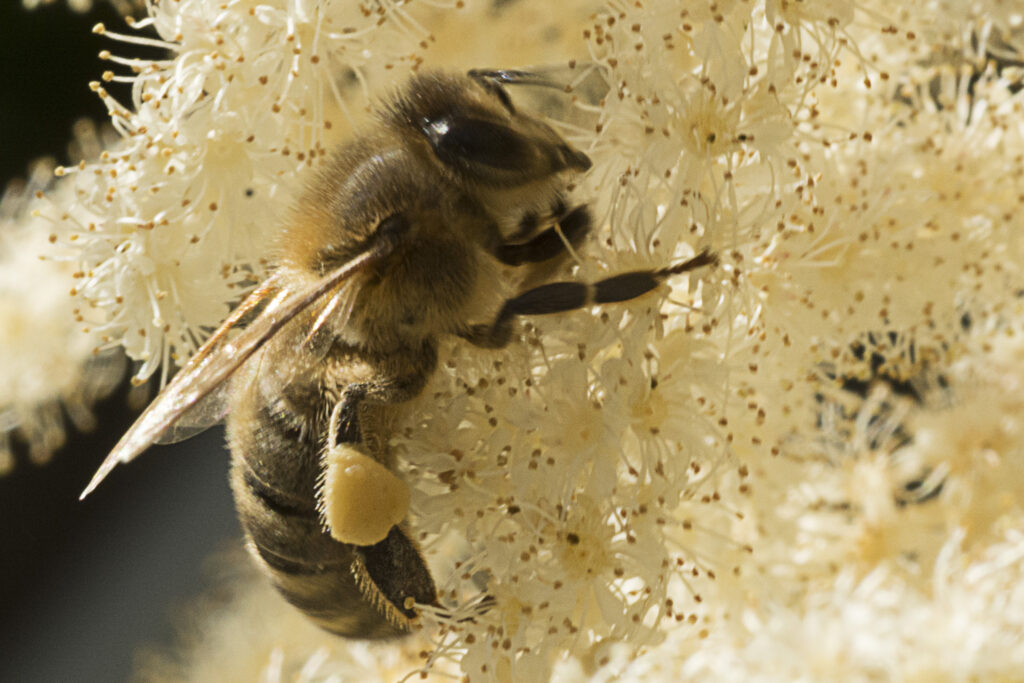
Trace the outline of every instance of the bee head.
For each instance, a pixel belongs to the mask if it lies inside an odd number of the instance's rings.
[[[472,72],[466,76],[440,72],[428,72],[414,77],[383,112],[385,122],[426,141],[431,153],[442,166],[465,181],[486,185],[512,187],[544,180],[566,171],[586,171],[592,164],[587,156],[567,143],[549,126],[538,118],[517,110],[503,85],[486,73]]]

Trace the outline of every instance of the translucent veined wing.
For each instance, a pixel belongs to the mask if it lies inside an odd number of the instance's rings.
[[[190,407],[186,411],[178,420],[171,424],[160,434],[154,439],[153,443],[163,445],[177,443],[193,437],[220,422],[227,416],[230,394],[229,389],[232,383],[225,381]]]
[[[224,381],[189,407],[153,441],[157,444],[171,444],[186,440],[223,421],[229,410],[232,381]],[[358,294],[358,288],[341,284],[333,295],[322,297],[323,303],[311,324],[306,336],[301,345],[302,352],[312,362],[323,359],[329,352],[333,343],[333,337],[328,334],[320,334],[329,318],[332,322],[333,329],[344,328],[351,314]],[[275,303],[275,292],[268,291],[263,305],[257,304],[254,309],[256,316]],[[250,373],[253,381],[257,373],[256,367],[243,364],[235,373],[235,382],[239,373]],[[228,338],[223,337],[222,345]],[[250,302],[251,296],[243,304]],[[254,295],[263,293],[254,291]],[[227,323],[220,329],[226,329]]]
[[[171,444],[186,440],[223,420],[227,416],[231,382],[224,381],[187,407],[152,440],[156,444]],[[196,367],[206,359],[218,353],[225,353],[221,350],[228,341],[230,334],[247,325],[242,321],[247,317],[254,321],[260,313],[274,305],[277,298],[286,295],[284,288],[278,288],[278,278],[272,276],[260,286],[251,292],[193,356],[190,361],[180,372],[184,373],[189,367]]]
[[[248,297],[172,379],[125,434],[103,462],[79,498],[90,494],[118,463],[126,463],[138,456],[163,435],[190,409],[224,384],[243,364],[287,323],[333,290],[351,276],[384,258],[393,250],[395,241],[388,234],[372,248],[329,273],[315,284],[294,292],[282,288],[276,277],[272,276]],[[263,303],[271,297],[261,314],[242,332],[229,340],[228,335],[242,318]]]

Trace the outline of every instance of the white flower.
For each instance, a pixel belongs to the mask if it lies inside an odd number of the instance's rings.
[[[67,294],[75,281],[72,269],[39,257],[47,245],[48,225],[31,214],[35,194],[48,185],[52,172],[52,164],[40,162],[28,182],[8,185],[0,202],[0,345],[5,354],[0,369],[0,386],[4,387],[0,405],[0,472],[9,469],[13,463],[11,438],[27,443],[32,461],[42,462],[64,443],[66,414],[80,430],[93,426],[92,404],[113,389],[123,373],[124,363],[119,353],[99,353],[97,336],[90,328],[93,317],[92,311],[77,309]]]
[[[746,609],[735,633],[717,629],[695,649],[688,645],[684,628],[673,631],[664,643],[628,668],[617,680],[638,681],[713,680],[720,681],[869,680],[996,680],[1016,677],[1024,664],[1024,650],[1020,645],[1024,634],[1021,535],[1013,532],[976,555],[966,555],[959,546],[961,535],[954,533],[945,544],[939,561],[923,587],[909,583],[883,567],[861,578],[843,571],[831,585],[809,589],[795,605],[776,600]]]
[[[409,408],[393,445],[412,490],[412,524],[442,589],[443,609],[424,610],[424,642],[397,645],[381,658],[411,672],[460,673],[474,680],[545,680],[552,677],[637,680],[736,680],[974,678],[1014,675],[1022,665],[1020,585],[1021,493],[1019,409],[1024,141],[1020,85],[1021,17],[1002,3],[746,2],[610,2],[602,12],[523,0],[507,7],[381,3],[371,10],[340,2],[182,0],[151,5],[147,20],[171,55],[158,63],[110,57],[135,71],[131,109],[108,101],[124,140],[95,163],[65,170],[64,192],[44,211],[58,256],[79,264],[75,300],[104,314],[92,328],[143,362],[140,378],[190,351],[269,264],[263,246],[303,176],[362,114],[364,86],[375,91],[404,69],[472,58],[479,67],[565,62],[587,49],[610,90],[595,102],[573,91],[594,129],[565,128],[596,162],[571,199],[592,204],[597,225],[572,276],[590,281],[624,270],[660,268],[708,247],[721,259],[717,270],[689,274],[634,302],[524,321],[509,349],[487,353],[452,341],[428,389]],[[267,632],[253,658],[268,678],[387,677],[367,659]],[[554,37],[541,47],[523,46],[541,27]]]

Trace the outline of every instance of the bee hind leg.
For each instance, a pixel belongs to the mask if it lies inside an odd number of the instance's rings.
[[[408,511],[410,499],[409,486],[382,463],[378,462],[363,444],[344,444],[328,448],[323,455],[321,479],[316,494],[317,506],[322,528],[335,540],[356,546],[371,546],[384,540],[392,528],[404,520]]]
[[[434,340],[426,340],[420,348],[401,357],[400,362],[396,361],[390,366],[378,368],[378,373],[372,381],[349,383],[340,390],[340,399],[332,412],[330,420],[329,443],[335,445],[346,443],[362,443],[364,439],[359,418],[360,408],[364,403],[368,405],[391,405],[407,401],[417,396],[425,385],[437,362],[437,350]]]
[[[415,543],[400,527],[395,526],[383,541],[372,546],[355,548],[356,560],[352,566],[352,573],[365,600],[369,603],[392,624],[403,631],[409,631],[417,615],[414,604],[439,605],[435,582]]]

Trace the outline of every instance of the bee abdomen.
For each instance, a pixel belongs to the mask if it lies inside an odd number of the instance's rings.
[[[260,400],[236,404],[229,418],[229,435],[233,459],[231,481],[240,521],[245,531],[251,553],[285,599],[323,629],[342,636],[364,638],[391,638],[407,633],[416,614],[413,604],[437,604],[436,588],[414,542],[398,527],[392,528],[386,539],[374,546],[356,546],[336,541],[322,526],[316,503],[316,483],[321,469],[320,442],[315,430],[305,438],[295,415],[287,410],[268,408],[275,403],[260,396]]]
[[[336,541],[322,530],[313,499],[303,501],[280,490],[256,475],[247,458],[235,457],[232,480],[240,520],[248,538],[251,553],[270,576],[276,588],[287,601],[302,611],[318,626],[338,635],[365,638],[384,638],[400,636],[408,630],[404,619],[399,619],[366,599],[365,590],[358,584],[356,571],[361,564],[352,546]]]
[[[285,517],[308,517],[317,515],[315,508],[306,501],[290,496],[265,482],[253,471],[246,461],[242,460],[241,465],[243,482],[249,493],[257,499],[269,510],[275,514]]]

